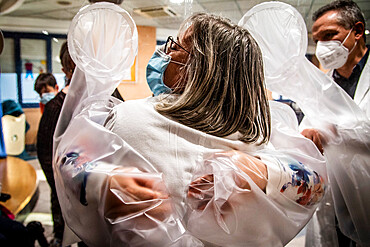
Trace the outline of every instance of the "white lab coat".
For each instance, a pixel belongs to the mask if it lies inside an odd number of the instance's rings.
[[[307,47],[307,30],[304,20],[297,10],[287,4],[276,2],[259,4],[246,13],[239,23],[251,33],[261,48],[264,60],[266,84],[268,89],[293,100],[299,105],[306,117],[310,122],[310,127],[318,129],[326,138],[324,149],[332,195],[335,202],[335,211],[338,217],[340,227],[344,233],[362,245],[370,245],[370,216],[369,212],[370,198],[368,191],[370,184],[369,176],[370,144],[369,97],[368,93],[369,87],[369,64],[364,68],[354,100],[342,89],[336,84],[330,76],[326,75],[305,58]],[[325,236],[324,232],[319,232],[315,239]],[[335,242],[325,242],[330,246],[336,246]],[[313,243],[308,246],[321,246]],[[324,217],[317,220],[325,220]]]
[[[157,97],[142,100],[128,101],[113,108],[110,112],[104,128],[93,122],[98,118],[90,116],[106,116],[101,109],[93,107],[104,103],[93,99],[86,104],[86,109],[73,119],[59,145],[57,153],[65,153],[64,157],[70,153],[79,153],[92,161],[81,166],[73,161],[55,165],[55,169],[58,191],[66,223],[74,232],[90,246],[121,246],[126,243],[131,246],[217,246],[249,246],[283,246],[295,236],[311,217],[316,205],[301,206],[281,193],[279,183],[282,179],[279,165],[267,158],[270,154],[279,156],[286,154],[296,159],[325,177],[324,161],[311,142],[299,135],[295,121],[290,121],[290,126],[277,120],[284,115],[286,121],[295,119],[293,112],[287,106],[271,101],[272,125],[271,143],[276,145],[267,147],[244,143],[238,140],[238,133],[224,138],[209,135],[176,122],[158,113],[153,106],[157,103]],[[188,210],[187,189],[197,170],[208,167],[202,163],[215,152],[233,149],[255,154],[261,158],[267,166],[269,176],[266,191],[267,196],[253,184],[251,191],[232,194],[230,201],[233,213],[225,217],[225,225],[231,232],[225,231],[218,222],[217,211],[210,207],[203,211]],[[105,183],[107,175],[120,166],[124,167],[137,166],[148,171],[148,175],[162,174],[175,209],[174,218],[179,217],[177,221],[164,222],[156,221],[158,225],[143,229],[137,226],[140,222],[138,216],[126,219],[111,220],[103,212],[105,197]],[[83,166],[89,171],[86,181],[86,206],[80,203],[82,171]],[[225,183],[226,187],[222,186],[226,191],[216,189],[216,195],[225,199],[228,191],[235,191],[231,183]],[[220,167],[219,173],[226,177],[232,177],[229,170]],[[181,225],[187,232],[178,232]],[[133,231],[135,237],[126,233]],[[149,219],[144,222],[154,224]],[[185,221],[185,226],[179,223]]]
[[[335,225],[334,203],[332,198],[332,194],[329,192],[324,200],[324,202],[317,210],[307,227],[306,244],[308,246],[338,246],[338,240]],[[369,56],[360,76],[358,83],[354,96],[354,102],[365,112],[366,116],[370,119],[370,95],[369,91],[370,85],[370,67]],[[307,127],[308,123],[307,119],[301,122],[303,127],[301,130]],[[330,70],[327,74],[332,77],[334,70]]]
[[[370,95],[369,91],[370,87],[370,67],[369,56],[360,76],[358,83],[354,96],[354,100],[357,105],[365,112],[368,118],[370,118]],[[328,73],[329,77],[333,75],[334,70],[330,70]]]
[[[111,108],[118,104],[109,97],[122,78],[124,70],[130,68],[134,61],[137,49],[137,33],[135,25],[129,14],[115,5],[107,3],[96,3],[81,10],[73,20],[68,36],[69,51],[76,65],[70,88],[64,103],[54,137],[54,158],[53,165],[57,190],[66,224],[80,238],[89,246],[121,246],[128,242],[133,246],[165,246],[170,243],[174,246],[189,246],[204,245],[194,237],[223,246],[283,246],[304,226],[313,213],[316,205],[303,206],[287,198],[275,187],[275,193],[268,193],[273,181],[269,179],[267,187],[267,195],[257,187],[249,177],[244,176],[252,188],[244,191],[230,186],[215,190],[217,197],[214,201],[222,203],[229,200],[235,208],[224,220],[223,214],[214,214],[212,205],[192,218],[197,209],[192,211],[186,225],[182,224],[187,218],[186,190],[196,171],[208,167],[202,163],[203,158],[212,151],[235,149],[253,153],[264,146],[248,145],[237,140],[235,135],[228,139],[210,136],[170,120],[157,113],[151,104],[146,104],[147,100],[127,102],[117,107],[118,119],[115,123],[111,117],[103,127]],[[146,172],[144,177],[158,180],[162,178],[171,196],[167,199],[156,199],[149,202],[174,205],[173,213],[163,221],[152,217],[148,213],[146,218],[140,216],[146,212],[117,219],[106,214],[105,207],[106,203],[105,194],[108,190],[107,176],[115,174],[117,166],[134,167]],[[296,124],[294,116],[288,118],[283,108],[283,112],[271,110],[273,122],[279,115],[282,120],[271,124],[277,128],[272,130],[271,140],[278,152],[285,153],[311,168],[325,178],[324,161],[311,142],[299,135]],[[220,169],[218,174],[230,184],[234,181],[233,177],[238,176],[233,169],[228,169],[227,173]],[[70,244],[79,239],[67,239],[65,234],[64,244]],[[125,204],[133,204],[123,195],[122,199]],[[229,227],[231,235],[225,231],[225,227]],[[199,223],[201,218],[213,221],[202,220],[203,226]],[[185,230],[201,236],[193,236]],[[273,177],[269,169],[269,178]],[[227,191],[228,197],[222,197]],[[151,224],[145,224],[149,218]],[[144,173],[136,172],[135,176]],[[195,231],[190,230],[201,226]]]

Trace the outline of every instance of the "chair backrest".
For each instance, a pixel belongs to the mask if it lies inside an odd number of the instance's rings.
[[[25,146],[25,123],[26,119],[25,114],[21,114],[21,115],[17,117],[9,115],[4,115],[2,118],[3,132],[6,151],[8,155],[17,155],[21,154],[24,150]]]

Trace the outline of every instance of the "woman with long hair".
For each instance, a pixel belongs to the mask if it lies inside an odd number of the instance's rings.
[[[177,40],[170,36],[165,45],[156,50],[147,67],[147,81],[155,97],[116,104],[102,121],[96,121],[98,100],[91,97],[83,104],[86,109],[80,111],[70,123],[56,151],[56,172],[59,179],[56,187],[66,200],[62,208],[67,212],[66,222],[73,232],[89,246],[199,246],[210,245],[227,246],[269,246],[284,245],[294,237],[308,220],[324,191],[324,182],[319,174],[306,166],[317,161],[299,153],[287,154],[275,149],[269,140],[272,135],[270,109],[265,92],[262,55],[258,45],[248,31],[221,17],[203,13],[190,16],[181,26]],[[95,121],[100,124],[97,128],[90,124]]]

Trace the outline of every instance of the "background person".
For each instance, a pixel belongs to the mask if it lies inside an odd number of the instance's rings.
[[[370,86],[370,63],[368,63],[369,50],[369,46],[366,46],[365,25],[365,19],[358,5],[352,1],[343,0],[336,1],[324,6],[315,12],[313,16],[314,23],[312,28],[313,40],[317,43],[316,56],[324,68],[329,69],[328,75],[332,76],[335,82],[353,98],[356,103],[366,114],[370,119],[370,94],[369,90]],[[311,129],[306,129],[301,134],[314,141],[320,150],[323,151],[320,135],[317,130]]]
[[[317,43],[316,52],[316,56],[324,68],[330,69],[328,73],[334,80],[355,102],[366,114],[370,119],[370,95],[369,91],[370,85],[370,63],[368,62],[369,52],[369,46],[366,46],[365,27],[365,19],[359,7],[355,2],[340,0],[331,3],[320,8],[314,13],[312,18],[314,22],[312,29],[313,39]],[[317,226],[322,230],[320,239],[316,236],[306,238],[307,245],[322,246],[330,246],[336,242],[341,246],[356,246],[355,242],[343,234],[338,225],[337,218],[335,218],[336,234],[334,241],[328,233],[330,227],[323,224],[325,217],[333,213],[333,208],[324,210],[323,206],[317,215],[318,221],[323,225]],[[324,139],[318,130],[314,129],[303,129],[302,134],[313,141],[321,152],[325,152],[323,145]],[[347,220],[348,229],[351,223]],[[308,126],[307,122],[303,122],[304,126]],[[338,219],[343,221],[344,219]]]
[[[39,94],[40,98],[40,107],[41,113],[43,113],[45,105],[53,98],[55,97],[59,90],[59,86],[57,84],[55,77],[50,73],[41,73],[36,79],[34,87],[34,90]]]
[[[65,98],[68,91],[69,84],[71,80],[75,66],[75,65],[70,56],[68,50],[67,42],[62,44],[60,52],[60,58],[62,66],[62,70],[65,74],[66,78],[66,86],[52,99],[45,105],[45,109],[40,121],[37,136],[37,154],[41,167],[45,174],[48,183],[51,189],[51,208],[53,219],[54,238],[50,244],[52,246],[61,246],[63,237],[64,227],[64,222],[55,186],[55,182],[52,165],[53,137],[55,129],[63,104]]]

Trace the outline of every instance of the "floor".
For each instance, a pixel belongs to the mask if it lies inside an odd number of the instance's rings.
[[[27,161],[35,168],[39,182],[40,195],[37,203],[32,213],[31,212],[25,221],[25,226],[29,222],[34,220],[39,221],[43,224],[45,230],[44,234],[49,242],[53,237],[53,232],[51,211],[50,198],[50,189],[48,184],[47,184],[45,176],[43,172],[37,159],[33,159]],[[286,245],[288,247],[304,247],[305,239],[305,229],[303,229],[291,242]],[[39,247],[38,243],[36,243],[35,247]],[[72,246],[73,247],[77,247],[77,244]]]
[[[41,222],[44,228],[44,234],[49,242],[53,239],[53,223],[51,213],[50,192],[50,188],[47,182],[44,174],[37,159],[36,159],[26,161],[31,164],[35,168],[39,182],[39,190],[40,192],[38,201],[35,206],[32,213],[29,214],[24,223],[25,226],[27,223],[33,221],[37,221]],[[35,247],[39,247],[37,240],[35,246]],[[77,243],[76,245],[72,245],[72,247],[77,247]]]

